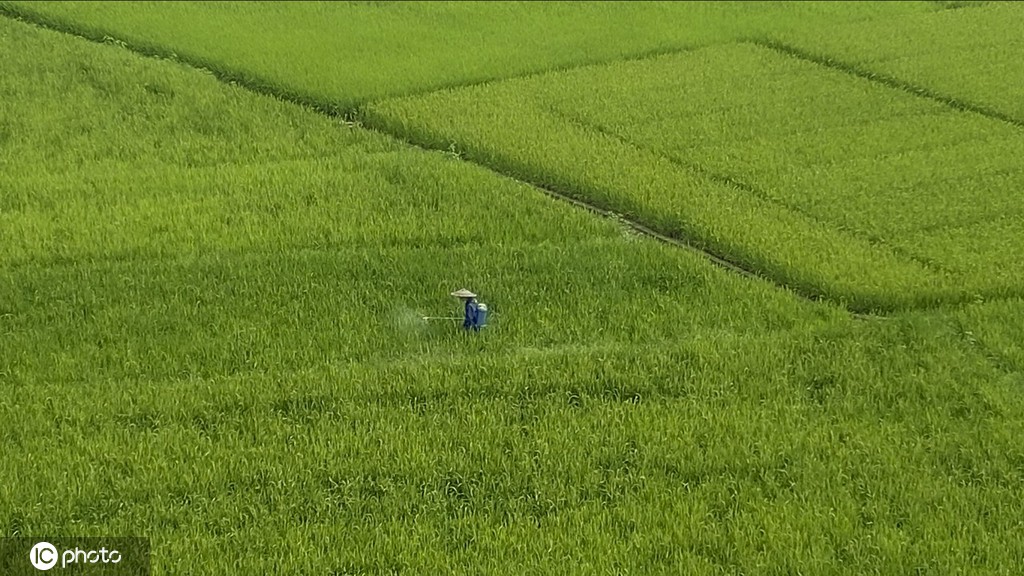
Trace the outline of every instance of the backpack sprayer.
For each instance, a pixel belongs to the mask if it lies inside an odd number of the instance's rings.
[[[425,316],[421,317],[423,321],[444,320],[468,320],[469,325],[466,328],[472,328],[477,331],[487,325],[488,309],[486,303],[475,302],[476,295],[465,288],[451,293],[452,296],[466,300],[468,307],[469,301],[474,303],[467,312],[467,317],[439,317]]]

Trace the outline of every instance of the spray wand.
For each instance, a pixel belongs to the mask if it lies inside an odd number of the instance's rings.
[[[474,302],[476,295],[465,288],[451,293],[451,296],[463,299],[466,303],[466,314],[464,327],[468,328],[472,327],[475,332],[486,326],[488,312],[487,304]],[[440,317],[422,316],[422,321],[441,320],[463,320],[463,317]]]

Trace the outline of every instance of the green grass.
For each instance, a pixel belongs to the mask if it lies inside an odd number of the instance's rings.
[[[54,37],[45,42],[33,28],[5,23],[4,41],[18,57],[2,80],[4,91],[18,97],[4,101],[2,120],[26,145],[7,148],[0,257],[7,270],[2,301],[5,324],[19,337],[3,341],[10,375],[85,383],[97,378],[214,377],[258,368],[293,369],[316,363],[427,353],[457,353],[466,344],[438,325],[429,329],[412,321],[420,314],[445,315],[458,309],[447,293],[456,285],[471,284],[494,307],[499,331],[481,342],[490,348],[676,339],[702,326],[738,329],[791,326],[795,318],[835,317],[835,310],[814,309],[762,282],[752,293],[750,282],[715,269],[698,258],[636,237],[614,223],[595,219],[522,185],[438,154],[416,151],[386,138],[270,98],[260,98],[174,64],[149,62],[124,51]]]
[[[552,69],[724,41],[772,30],[878,18],[887,19],[903,13],[935,10],[928,2],[669,2],[546,2],[258,2],[0,2],[1,8],[86,33],[97,40],[111,36],[153,53],[176,55],[244,81],[332,109],[345,110],[365,101]]]
[[[1012,574],[1020,564],[1024,465],[1020,372],[988,358],[1014,335],[973,342],[964,332],[999,315],[999,308],[969,308],[979,315],[907,314],[886,320],[854,321],[833,305],[808,303],[770,284],[730,274],[695,255],[644,239],[488,170],[229,85],[187,68],[0,18],[0,134],[0,390],[0,535],[146,535],[153,540],[154,574],[567,573],[574,574],[865,573]],[[487,332],[468,339],[450,326],[419,324],[416,315],[455,311],[447,292],[464,284],[481,293],[497,314]]]
[[[978,303],[957,311],[955,315],[958,329],[963,339],[990,358],[994,364],[1009,372],[1018,374],[1024,370],[1024,325],[1019,321],[1024,315],[1024,302],[1020,299],[1009,299]]]
[[[1019,208],[1015,193],[1024,180],[1019,164],[1024,142],[1014,127],[791,57],[758,46],[741,44],[577,70],[370,104],[365,108],[364,122],[436,148],[456,147],[474,160],[631,215],[809,292],[844,301],[856,309],[886,309],[1018,292],[1021,284],[1008,270],[1019,267],[1022,242]],[[974,235],[976,227],[1002,216],[998,230]]]
[[[19,389],[16,427],[4,428],[11,470],[39,470],[31,484],[4,483],[8,531],[143,532],[153,537],[160,573],[425,571],[507,573],[508,569],[553,572],[583,573],[608,569],[639,573],[714,573],[721,570],[808,570],[828,574],[914,571],[1008,573],[1018,562],[1021,470],[1019,396],[975,355],[961,351],[948,333],[903,322],[879,327],[696,339],[647,352],[640,347],[521,350],[509,355],[312,367],[308,370],[199,380],[94,382],[88,403],[77,386],[39,384]]]
[[[770,36],[812,56],[828,60],[836,65],[847,67],[946,99],[950,99],[1024,125],[1024,73],[1019,64],[1024,55],[1024,39],[1020,33],[1024,23],[1024,8],[1017,2],[989,2],[982,6],[963,9],[900,15],[892,18],[816,28],[788,28]]]

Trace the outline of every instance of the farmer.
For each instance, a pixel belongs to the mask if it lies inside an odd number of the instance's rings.
[[[462,299],[464,301],[465,311],[463,329],[468,331],[471,327],[475,331],[479,331],[479,326],[477,322],[478,305],[475,299],[477,295],[464,288],[451,293],[452,296]]]

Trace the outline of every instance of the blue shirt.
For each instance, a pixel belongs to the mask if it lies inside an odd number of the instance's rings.
[[[465,314],[463,328],[467,330],[475,326],[478,306],[474,300],[467,300],[465,307]]]

